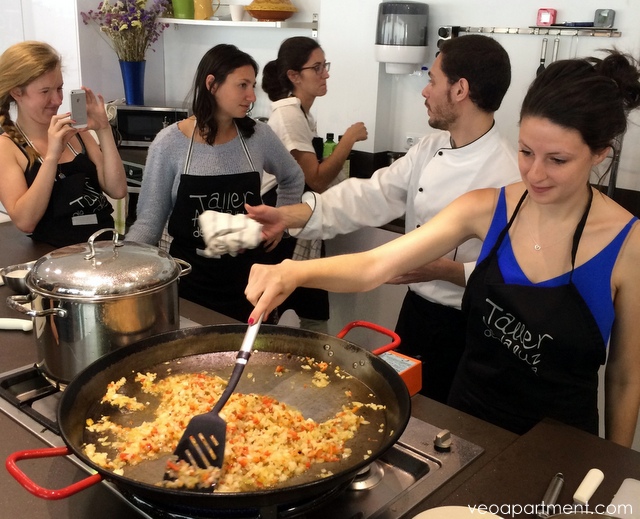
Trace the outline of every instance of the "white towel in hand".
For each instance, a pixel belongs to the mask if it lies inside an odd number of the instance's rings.
[[[261,241],[262,225],[244,214],[233,215],[214,211],[206,211],[199,215],[199,222],[206,248],[202,253],[208,257],[218,258],[225,253],[235,257],[240,250],[257,248]]]

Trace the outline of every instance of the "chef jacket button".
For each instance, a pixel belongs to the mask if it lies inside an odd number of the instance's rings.
[[[439,156],[442,156],[443,154],[442,150],[441,152],[440,150],[438,153]]]
[[[423,192],[424,191],[423,188],[420,187],[418,190],[419,192]]]

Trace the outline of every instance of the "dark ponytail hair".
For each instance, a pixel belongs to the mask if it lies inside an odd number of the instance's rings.
[[[273,60],[266,64],[263,71],[262,88],[267,94],[270,100],[274,102],[287,97],[293,92],[293,85],[287,75],[288,70],[300,71],[314,50],[321,48],[317,40],[307,37],[293,37],[284,40],[279,49],[277,59]]]
[[[548,66],[531,84],[522,104],[520,119],[531,116],[545,118],[560,126],[578,131],[592,152],[598,152],[609,146],[613,147],[614,139],[626,132],[628,112],[640,106],[640,88],[638,62],[632,57],[615,50],[607,50],[608,54],[603,60],[593,57],[582,59],[574,59],[557,61]]]
[[[240,67],[250,65],[257,76],[258,66],[255,60],[248,54],[239,50],[236,46],[227,44],[219,44],[212,48],[204,55],[199,64],[196,73],[193,90],[194,90],[192,110],[196,118],[197,126],[208,144],[213,144],[218,129],[215,117],[218,107],[214,96],[207,87],[206,81],[207,75],[214,75],[214,85],[222,85],[229,74]],[[255,131],[256,122],[248,116],[234,120],[243,137],[248,138],[252,136]]]

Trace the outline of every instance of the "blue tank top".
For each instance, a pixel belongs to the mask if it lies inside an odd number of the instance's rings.
[[[582,265],[576,267],[573,273],[573,282],[591,311],[597,323],[605,343],[608,342],[615,315],[613,303],[611,296],[611,274],[621,248],[631,228],[638,218],[633,216],[620,232],[602,251]],[[518,264],[513,251],[508,233],[498,251],[498,264],[505,283],[543,287],[552,287],[568,284],[570,273],[568,272],[557,277],[538,283],[532,283],[526,276]],[[495,243],[500,233],[507,224],[507,217],[505,188],[502,187],[492,222],[482,247],[477,263],[479,264],[488,255]],[[603,276],[604,271],[609,275]]]

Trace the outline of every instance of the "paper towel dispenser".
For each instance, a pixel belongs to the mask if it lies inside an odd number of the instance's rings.
[[[384,1],[379,5],[376,36],[375,53],[376,60],[385,63],[385,69],[387,73],[396,74],[409,74],[418,69],[427,61],[428,49],[427,38],[428,4],[413,2]]]

